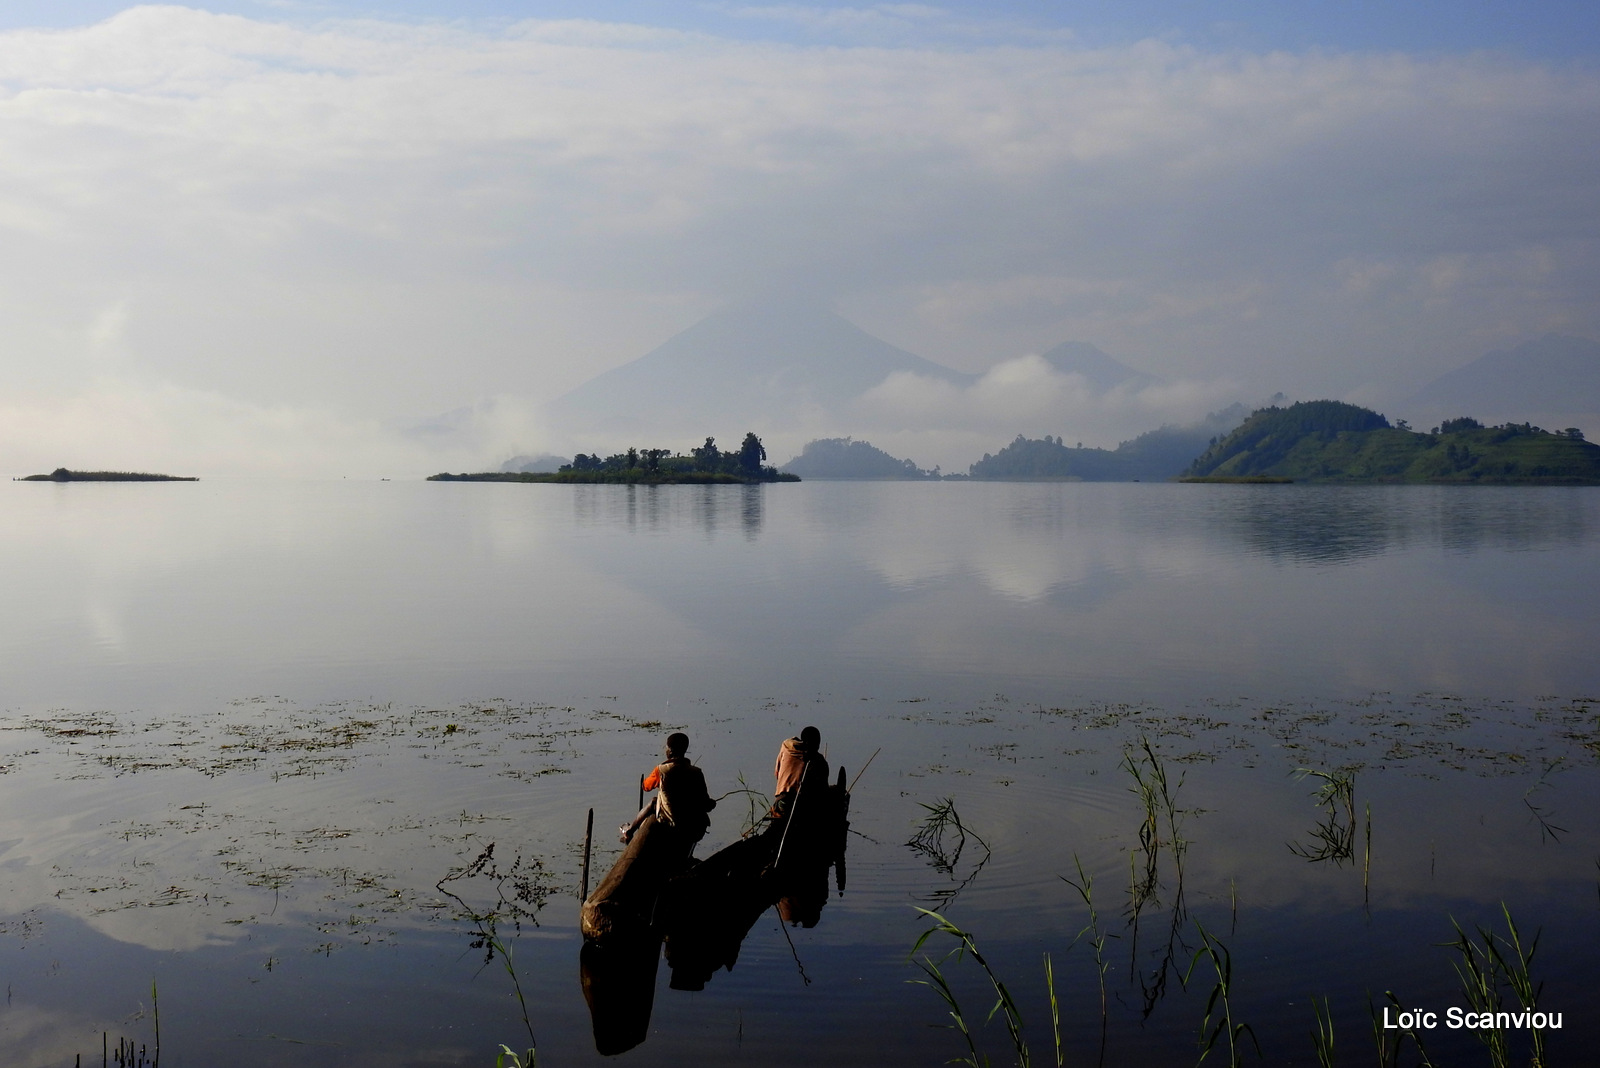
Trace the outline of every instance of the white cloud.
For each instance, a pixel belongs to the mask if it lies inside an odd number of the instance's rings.
[[[1120,386],[1104,392],[1096,390],[1081,374],[1059,372],[1040,356],[1031,355],[1000,362],[967,387],[909,372],[897,372],[859,398],[855,409],[867,425],[894,431],[955,431],[987,435],[990,442],[1007,440],[1020,431],[1030,435],[1063,434],[1089,445],[1111,447],[1141,431],[1168,424],[1182,425],[1200,421],[1207,413],[1226,406],[1245,394],[1238,383],[1182,381]]]
[[[501,459],[543,440],[537,414],[523,402],[509,398],[487,401],[431,426],[387,424],[332,409],[253,404],[213,393],[172,386],[153,386],[105,377],[66,397],[13,396],[0,403],[0,451],[12,475],[43,473],[61,466],[79,470],[134,470],[196,476],[417,477],[441,470],[481,470],[496,466]]]
[[[500,28],[349,20],[294,25],[173,7],[140,7],[83,29],[0,33],[0,299],[11,341],[0,350],[0,374],[51,397],[73,392],[98,370],[94,338],[111,338],[127,380],[222,397],[254,410],[347,411],[364,420],[455,408],[492,394],[547,397],[644,351],[721,300],[754,290],[801,289],[841,298],[853,317],[902,346],[971,370],[1080,336],[1168,378],[1263,380],[1268,388],[1344,393],[1361,383],[1436,373],[1536,332],[1600,333],[1595,292],[1600,166],[1600,75],[1482,56],[1210,54],[1153,41],[1096,51],[1059,43],[802,47],[592,21],[526,22]],[[935,12],[867,5],[839,16],[937,22]],[[104,311],[122,302],[126,316],[112,333]]]

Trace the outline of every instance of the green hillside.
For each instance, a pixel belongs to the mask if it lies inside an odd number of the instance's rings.
[[[847,438],[815,439],[804,446],[801,454],[779,470],[808,479],[867,480],[910,480],[937,479],[939,475],[937,468],[931,471],[921,469],[910,459],[899,459],[867,442]]]
[[[1526,423],[1487,427],[1470,418],[1453,419],[1425,434],[1390,424],[1382,415],[1354,405],[1333,401],[1314,401],[1257,410],[1241,426],[1206,450],[1185,473],[1186,477],[1211,479],[1280,478],[1312,482],[1370,482],[1528,484],[1600,484],[1600,446],[1585,441],[1578,429],[1550,432]]]

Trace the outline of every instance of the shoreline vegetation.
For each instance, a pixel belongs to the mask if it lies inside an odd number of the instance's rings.
[[[853,438],[817,439],[782,468],[810,479],[1038,482],[1161,482],[1239,484],[1337,483],[1351,484],[1600,485],[1600,446],[1586,441],[1580,428],[1550,431],[1525,422],[1488,426],[1469,416],[1446,420],[1427,432],[1413,431],[1403,419],[1392,422],[1377,412],[1339,401],[1319,400],[1279,407],[1276,403],[1247,414],[1238,404],[1190,427],[1165,426],[1120,444],[1116,450],[1067,445],[1061,436],[1032,439],[1019,435],[994,455],[986,454],[963,475],[924,469]]]
[[[1600,485],[1600,446],[1586,441],[1578,427],[1553,432],[1527,423],[1486,426],[1470,416],[1450,419],[1426,432],[1413,431],[1404,420],[1391,421],[1377,412],[1344,402],[1323,400],[1259,409],[1231,433],[1214,441],[1182,474],[1182,480],[1232,481],[1278,479],[1306,482],[1368,484]]]
[[[190,476],[175,476],[155,473],[110,471],[73,471],[63,467],[48,474],[29,475],[13,481],[56,482],[194,482],[200,479]]]
[[[759,436],[749,431],[737,451],[720,450],[711,436],[687,454],[671,454],[667,449],[630,447],[627,451],[606,457],[581,453],[554,472],[521,472],[441,473],[428,477],[429,481],[614,484],[754,484],[770,482],[799,482],[801,477],[764,464],[768,456]]]

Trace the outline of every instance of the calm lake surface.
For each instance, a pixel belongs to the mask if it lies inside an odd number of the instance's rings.
[[[154,1047],[156,984],[163,1065],[483,1065],[530,1042],[510,974],[473,917],[495,912],[545,1065],[600,1063],[578,975],[577,892],[586,810],[595,808],[598,873],[667,729],[686,729],[713,793],[769,790],[777,744],[809,722],[821,728],[831,762],[861,776],[853,794],[847,880],[808,929],[766,914],[704,990],[677,990],[660,964],[648,1039],[614,1061],[641,1065],[940,1064],[968,1050],[910,953],[934,908],[968,931],[1016,998],[1035,1064],[1056,1063],[1043,954],[1052,964],[1066,1064],[1194,1064],[1223,954],[1232,967],[1227,1007],[1272,1064],[1315,1064],[1316,1005],[1327,999],[1341,1064],[1376,1057],[1372,1009],[1437,1011],[1439,1027],[1417,1033],[1434,1064],[1491,1064],[1478,1034],[1444,1026],[1448,1008],[1470,1009],[1457,937],[1539,939],[1528,973],[1563,1026],[1544,1033],[1549,1065],[1600,1064],[1600,490],[1555,488],[892,483],[647,488],[493,484],[210,481],[190,484],[0,484],[0,972],[0,1064],[96,1064],[104,1033]],[[984,1051],[1000,1065],[1015,1058],[983,970],[952,958],[941,966]],[[735,792],[717,808],[701,856],[739,836],[750,804]],[[946,800],[961,820],[908,845]],[[1509,1031],[1513,1063],[1528,1064],[1532,1033]],[[494,866],[442,883],[494,843]],[[921,950],[936,962],[957,942],[938,933]],[[1149,814],[1135,787],[1166,777]]]

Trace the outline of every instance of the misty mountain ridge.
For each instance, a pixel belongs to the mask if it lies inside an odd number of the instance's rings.
[[[1235,404],[1226,409],[1209,414],[1204,421],[1187,426],[1164,426],[1123,442],[1114,450],[1066,446],[1061,436],[1029,439],[1020,434],[996,455],[987,454],[969,468],[969,477],[979,480],[1009,481],[1014,480],[1123,481],[1165,480],[1179,476],[1205,450],[1244,421],[1248,413],[1242,404]]]
[[[1058,373],[1080,375],[1100,394],[1119,387],[1136,389],[1159,382],[1156,377],[1134,369],[1113,358],[1092,344],[1080,341],[1067,341],[1041,354],[1042,358]]]
[[[804,305],[769,302],[736,306],[716,313],[676,335],[642,357],[601,374],[564,395],[552,404],[552,415],[562,427],[631,431],[648,427],[713,433],[730,418],[753,427],[795,426],[807,421],[807,416],[841,411],[850,401],[896,372],[909,372],[966,387],[977,378],[909,353],[873,336],[831,311]]]
[[[1431,423],[1439,419],[1469,414],[1488,420],[1532,420],[1557,424],[1589,414],[1600,420],[1600,342],[1578,337],[1551,334],[1506,350],[1496,350],[1467,365],[1437,378],[1404,401],[1401,408]]]
[[[1163,426],[1121,443],[1115,450],[1066,446],[1060,436],[1031,440],[1020,434],[996,455],[987,454],[969,468],[969,474],[943,477],[989,480],[1120,481],[1161,480],[1177,477],[1202,453],[1244,420],[1249,413],[1242,404],[1235,404],[1189,426]],[[806,444],[800,454],[779,469],[809,479],[836,480],[920,480],[941,478],[938,468],[923,470],[912,459],[900,459],[862,440],[846,437],[814,440]]]
[[[874,336],[830,310],[806,302],[766,301],[727,307],[675,335],[645,355],[599,375],[552,402],[549,412],[557,430],[568,437],[599,433],[607,435],[670,431],[719,432],[730,417],[766,433],[847,428],[861,423],[857,401],[897,373],[910,373],[926,386],[940,385],[964,394],[984,376],[958,371],[904,350]],[[1090,343],[1069,340],[1039,356],[1056,374],[1080,376],[1097,395],[1118,388],[1141,388],[1159,380],[1118,361]]]
[[[498,469],[500,473],[520,473],[529,474],[557,472],[562,466],[570,463],[572,458],[545,453],[536,455],[530,454],[522,454],[512,457],[501,464]]]

